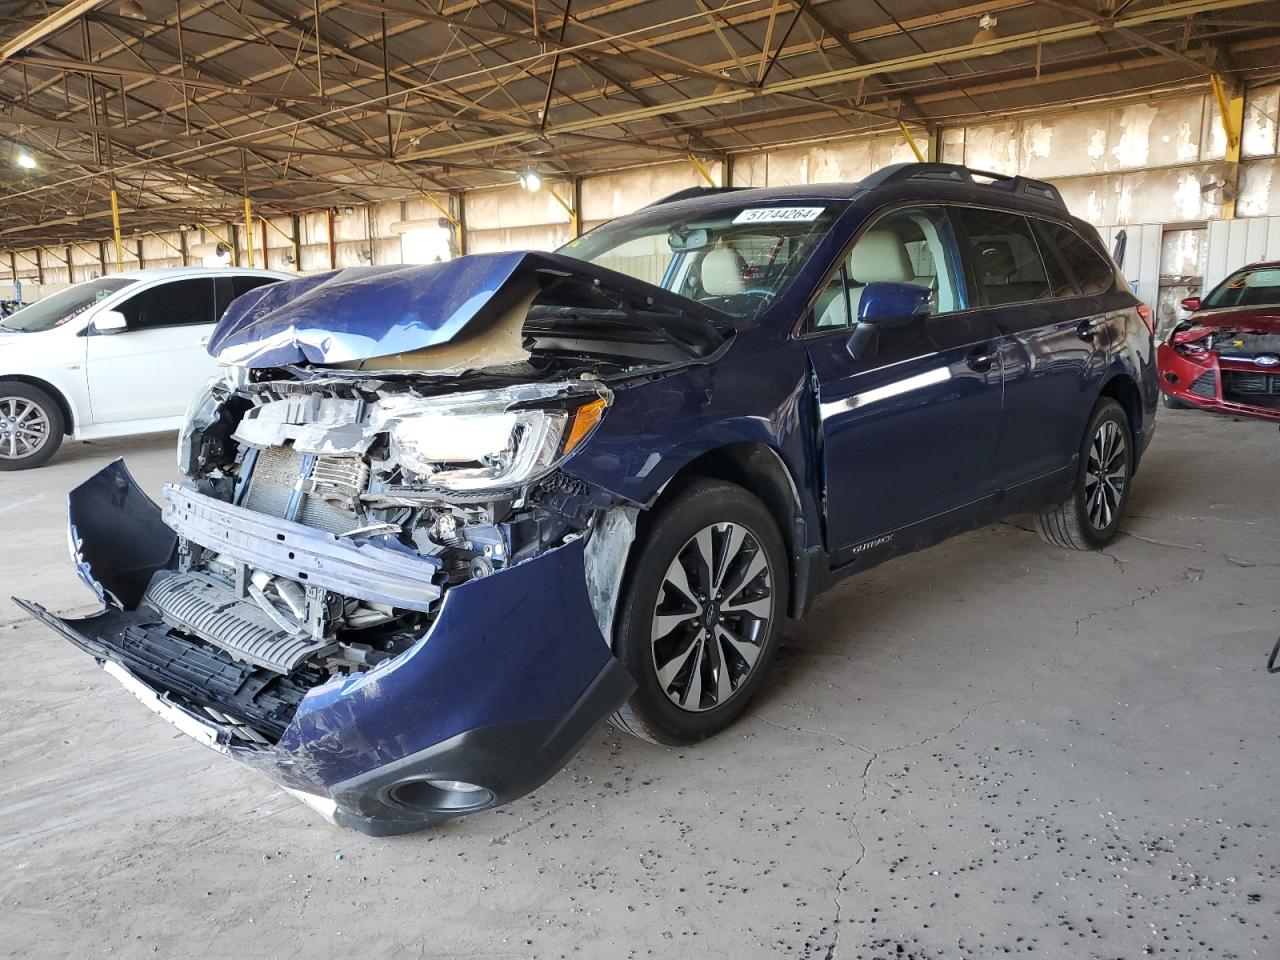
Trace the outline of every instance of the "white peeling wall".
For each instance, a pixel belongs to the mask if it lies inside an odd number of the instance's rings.
[[[582,206],[582,228],[584,232],[604,222],[634,211],[664,197],[685,189],[710,185],[689,160],[627,170],[583,179],[581,184]],[[722,166],[718,162],[703,164],[717,185],[722,182]]]
[[[1152,223],[1207,219],[1216,214],[1221,202],[1202,196],[1201,179],[1225,154],[1225,142],[1214,98],[1207,93],[1136,103],[946,130],[943,140],[943,159],[977,169],[1049,180],[1058,186],[1072,212],[1098,225]]]
[[[564,207],[547,193],[553,189],[567,203],[571,203],[570,186],[566,182],[546,181],[540,191],[532,192],[518,186],[476,191],[466,194],[467,249],[470,254],[517,249],[553,250],[572,239],[570,215]]]
[[[825,182],[856,181],[887,165],[914,161],[916,156],[900,134],[793,148],[787,148],[737,157],[733,166],[733,185],[743,187],[773,187]],[[924,150],[924,140],[918,144]]]

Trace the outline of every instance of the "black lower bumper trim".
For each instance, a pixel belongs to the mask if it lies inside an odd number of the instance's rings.
[[[329,794],[338,805],[333,817],[338,824],[372,836],[389,836],[413,832],[452,817],[498,806],[528,794],[551,778],[572,757],[603,720],[621,706],[634,691],[635,683],[620,661],[612,658],[570,709],[562,715],[531,721],[472,729],[383,767],[333,786]],[[466,803],[467,795],[428,786],[428,781],[460,781],[483,789],[468,795],[481,798],[479,803]]]

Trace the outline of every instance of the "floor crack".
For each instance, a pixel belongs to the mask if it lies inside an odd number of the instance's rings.
[[[843,908],[841,897],[845,879],[850,871],[860,862],[865,854],[865,845],[862,852],[854,863],[844,868],[836,882],[836,888],[833,898],[835,906],[834,918],[832,924],[832,938],[825,954],[824,960],[834,960],[838,946],[840,935],[839,925]]]

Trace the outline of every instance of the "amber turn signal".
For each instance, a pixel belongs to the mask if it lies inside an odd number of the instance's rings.
[[[586,437],[598,422],[603,414],[607,405],[605,399],[597,399],[582,405],[574,412],[572,422],[564,446],[563,454],[567,455]]]

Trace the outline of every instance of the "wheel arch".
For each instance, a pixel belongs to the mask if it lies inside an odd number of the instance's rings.
[[[64,422],[64,435],[69,436],[73,435],[76,423],[75,412],[64,393],[56,386],[48,381],[40,378],[24,374],[0,374],[0,381],[12,381],[22,383],[39,389],[47,393],[57,403]]]
[[[798,485],[778,450],[768,444],[757,441],[742,441],[718,447],[703,453],[682,467],[663,488],[658,501],[677,494],[688,480],[695,477],[723,480],[740,486],[760,500],[775,518],[787,552],[790,605],[789,615],[799,618],[807,608],[813,589],[813,550],[809,547],[803,506]]]
[[[1135,443],[1139,443],[1143,432],[1143,405],[1141,393],[1134,379],[1126,372],[1115,372],[1102,386],[1099,397],[1108,397],[1117,401],[1125,411]]]

